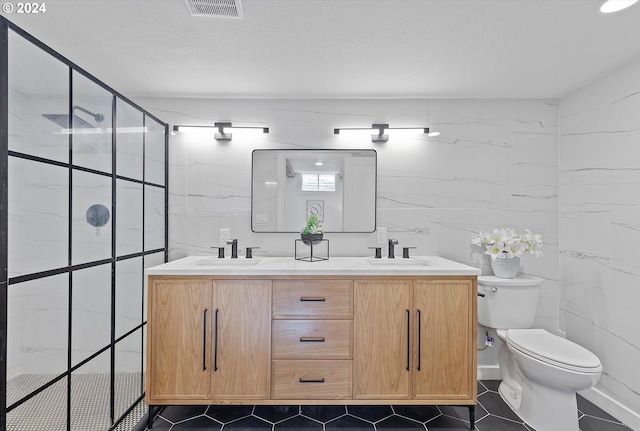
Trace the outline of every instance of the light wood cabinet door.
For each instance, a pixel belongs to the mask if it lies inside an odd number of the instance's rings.
[[[268,399],[270,394],[271,336],[271,281],[255,280],[215,280],[214,285],[213,312],[212,317],[214,327],[213,332],[213,348],[212,399]]]
[[[428,400],[468,400],[474,397],[476,392],[475,332],[475,289],[472,281],[461,280],[437,280],[433,281],[417,281],[414,286],[415,327],[414,358],[414,398]]]
[[[152,281],[149,287],[148,344],[148,361],[147,392],[148,402],[162,404],[163,400],[193,401],[211,399],[211,368],[207,365],[210,358],[212,282],[208,280],[182,280],[176,281],[159,279]]]
[[[354,369],[353,398],[358,399],[407,399],[411,396],[410,357],[411,281],[389,280],[356,281],[354,285]]]

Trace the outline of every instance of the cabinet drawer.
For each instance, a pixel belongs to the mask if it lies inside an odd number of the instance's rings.
[[[284,360],[277,360],[272,362],[272,399],[351,399],[351,373],[352,361],[346,361],[314,360],[310,361]]]
[[[341,319],[352,319],[352,280],[304,280],[280,280],[274,281],[273,298],[273,318]]]
[[[348,320],[273,320],[273,345],[272,358],[277,359],[351,359],[351,353],[352,321]]]

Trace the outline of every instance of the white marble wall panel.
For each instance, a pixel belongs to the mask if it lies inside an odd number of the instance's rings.
[[[117,212],[116,235],[116,255],[121,256],[129,254],[141,252],[143,247],[143,185],[124,180],[116,180],[116,208]]]
[[[169,231],[171,260],[190,255],[216,253],[210,247],[218,245],[219,228],[231,228],[231,238],[238,238],[240,247],[259,246],[256,255],[292,256],[295,234],[257,233],[251,232],[251,151],[255,149],[284,148],[352,148],[375,149],[378,153],[377,225],[388,229],[388,237],[399,239],[396,255],[401,255],[403,246],[417,246],[416,254],[435,254],[481,267],[486,274],[490,272],[488,261],[472,249],[471,240],[481,229],[511,226],[520,230],[527,228],[542,234],[546,244],[543,258],[524,257],[522,270],[546,278],[535,324],[555,332],[558,326],[558,280],[557,247],[558,242],[557,101],[549,100],[221,100],[198,99],[141,99],[139,104],[172,124],[193,125],[212,124],[216,121],[231,121],[235,124],[268,126],[271,133],[250,138],[236,136],[227,143],[216,142],[211,135],[170,135]],[[442,132],[439,137],[394,136],[392,131],[386,144],[371,143],[370,135],[332,134],[335,127],[367,127],[374,123],[388,123],[396,127],[429,126]],[[373,252],[367,248],[376,245],[375,233],[350,234],[329,234],[331,256],[365,256]],[[480,363],[497,364],[497,356],[492,350],[480,352]]]
[[[12,89],[9,99],[9,126],[8,131],[9,141],[8,150],[62,162],[68,162],[69,156],[69,136],[62,126],[44,117],[43,114],[58,114],[65,115],[68,111],[68,99],[64,97],[25,94]],[[68,80],[68,71],[66,79]]]
[[[145,126],[147,130],[145,136],[145,181],[160,185],[165,185],[165,131],[164,127],[151,118],[145,117]]]
[[[164,263],[164,252],[160,252],[149,255],[143,256],[144,264],[144,269],[159,265]],[[144,305],[143,309],[143,313],[142,317],[143,321],[147,321],[147,309],[146,305],[148,288],[147,283],[147,279],[145,278],[143,283],[144,285],[144,291],[142,296]]]
[[[8,329],[7,349],[8,353],[7,362],[8,378],[21,374],[56,374],[64,372],[67,368],[68,326],[68,275],[65,274],[8,286]]]
[[[111,264],[73,271],[72,312],[72,366],[77,364],[110,343],[111,331]]]
[[[79,109],[74,109],[73,136],[72,142],[73,154],[73,164],[79,166],[109,173],[112,173],[112,151],[113,145],[112,130],[113,126],[112,115],[113,98],[112,94],[79,73],[74,71],[72,75],[73,83],[73,107],[79,107],[89,111],[93,114],[101,114],[103,119],[99,121],[92,116]],[[75,118],[81,119],[86,127],[80,127],[81,122]]]
[[[143,113],[119,98],[116,98],[116,171],[117,175],[139,180],[143,180],[144,152]]]
[[[61,132],[63,127],[44,117],[43,114],[68,114],[69,106],[68,92],[69,82],[69,69],[61,62],[12,31],[9,31],[9,126],[8,130],[10,150],[38,156],[64,162],[68,162],[69,135]]]
[[[9,157],[8,190],[8,268],[9,278],[21,275],[64,267],[68,264],[68,169],[13,157]]]
[[[111,248],[111,230],[113,225],[111,177],[98,175],[77,170],[73,171],[72,211],[72,263],[76,264],[110,258],[112,253]],[[103,205],[109,212],[108,222],[101,226],[94,226],[87,220],[87,210],[93,205]]]
[[[142,257],[138,257],[119,261],[116,262],[116,292],[115,303],[116,307],[115,314],[115,336],[118,338],[142,323],[142,310],[143,300],[142,296],[143,274],[143,266]]]
[[[144,250],[150,250],[164,248],[165,210],[165,190],[161,188],[153,186],[145,186],[144,203]]]
[[[640,377],[636,369],[640,359],[640,313],[637,306],[640,302],[640,291],[637,287],[640,281],[640,253],[637,246],[640,236],[640,118],[640,61],[636,61],[564,97],[560,104],[560,148],[559,161],[560,183],[560,268],[561,284],[560,325],[570,339],[583,345],[598,355],[604,366],[603,376],[596,387],[612,400],[635,413],[636,421],[640,424]]]

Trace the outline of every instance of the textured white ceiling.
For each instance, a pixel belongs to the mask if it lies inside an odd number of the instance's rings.
[[[605,16],[597,11],[601,0],[242,0],[245,19],[191,17],[183,0],[47,0],[45,14],[33,15],[11,13],[4,16],[120,92],[130,97],[148,96],[256,98],[420,98],[424,97],[485,98],[557,98],[640,56],[640,3],[624,12]]]

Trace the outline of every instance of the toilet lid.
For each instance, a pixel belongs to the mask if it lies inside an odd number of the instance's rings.
[[[578,371],[594,372],[601,368],[601,364],[599,358],[590,351],[579,345],[570,341],[550,333],[542,329],[516,329],[507,331],[507,343],[513,347],[530,356],[550,364],[563,368]]]

